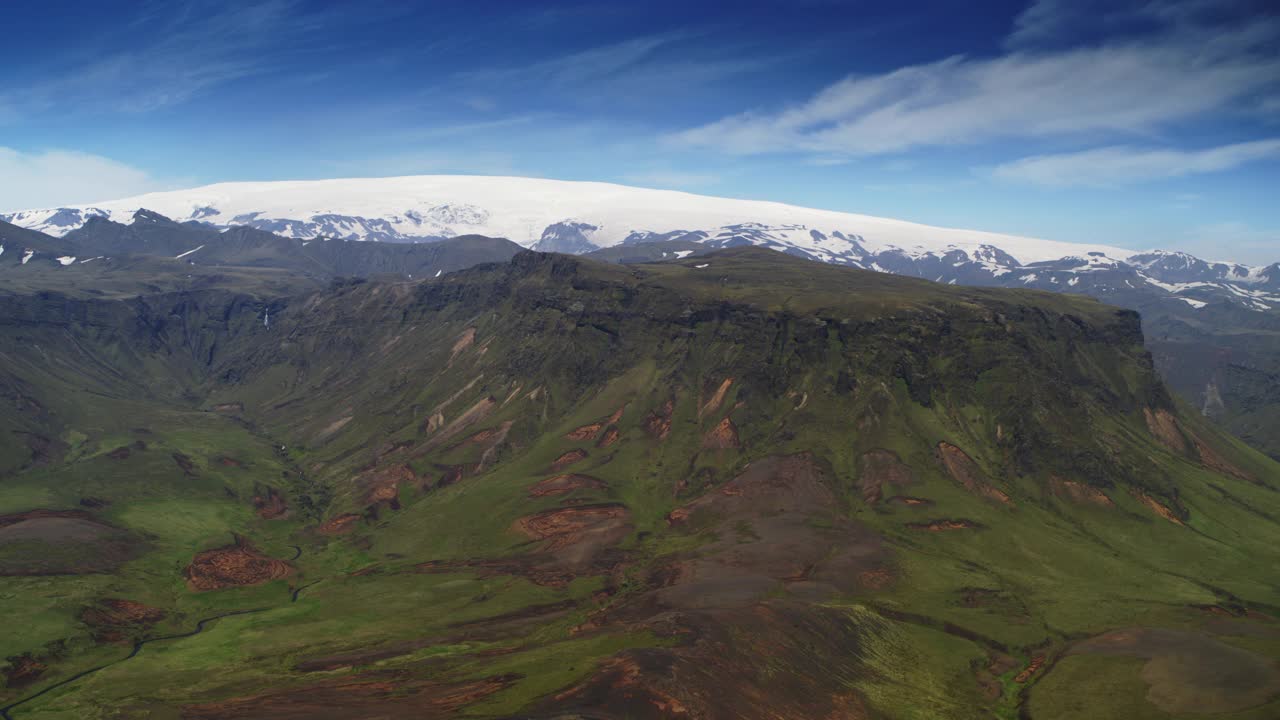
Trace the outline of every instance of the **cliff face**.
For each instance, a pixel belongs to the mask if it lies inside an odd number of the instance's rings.
[[[1134,641],[1133,657],[1170,657],[1192,646],[1206,658],[1230,656],[1265,685],[1274,681],[1258,647],[1222,649],[1213,623],[1226,617],[1262,635],[1280,599],[1263,569],[1280,560],[1276,464],[1212,430],[1171,400],[1145,352],[1137,315],[1084,299],[1030,292],[965,289],[808,263],[750,248],[660,265],[623,267],[534,252],[419,283],[342,282],[284,301],[211,291],[109,301],[33,295],[0,299],[4,388],[23,411],[5,420],[48,440],[40,465],[26,440],[12,456],[0,513],[67,504],[145,538],[152,550],[118,570],[113,592],[180,618],[267,607],[230,662],[193,637],[189,660],[205,668],[198,682],[166,683],[173,673],[144,653],[128,661],[129,695],[108,696],[97,682],[60,694],[61,709],[172,707],[191,717],[277,717],[376,714],[633,717],[987,717],[1057,707],[1065,699],[1114,703],[1107,669],[1089,658],[1108,642],[1082,640],[1134,625],[1176,628],[1178,642]],[[54,657],[46,643],[90,643],[70,623],[62,633],[20,635],[10,652],[71,676],[77,652]],[[1193,668],[1219,713],[1272,701],[1269,694],[1238,694]],[[47,601],[67,612],[99,597],[70,575]],[[189,583],[226,564],[218,583]],[[1134,702],[1147,702],[1136,665]],[[1175,712],[1200,711],[1184,697]]]

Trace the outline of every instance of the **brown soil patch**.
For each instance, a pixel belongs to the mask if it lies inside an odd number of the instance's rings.
[[[357,523],[363,516],[352,513],[345,513],[337,516],[316,527],[315,531],[320,534],[325,535],[343,535],[352,532],[355,528]]]
[[[354,420],[353,416],[348,415],[332,422],[317,433],[315,437],[316,442],[323,441],[336,433]]]
[[[392,464],[367,471],[356,478],[357,484],[365,489],[365,503],[372,505],[385,503],[394,508],[398,508],[399,491],[402,484],[414,484],[419,478],[408,464]]]
[[[121,446],[107,453],[106,456],[111,459],[121,460],[129,458],[132,454],[132,449],[128,446]]]
[[[669,435],[671,428],[671,421],[674,409],[674,404],[673,400],[667,400],[656,411],[649,413],[644,422],[645,431],[652,437],[659,440],[664,440]]]
[[[1149,687],[1147,699],[1163,711],[1173,714],[1204,714],[1237,712],[1264,704],[1280,695],[1280,668],[1269,659],[1199,633],[1151,628],[1134,628],[1110,632],[1076,644],[1067,653],[1132,656],[1148,660],[1140,674]]]
[[[916,530],[922,530],[932,532],[973,529],[981,529],[981,525],[972,521],[964,519],[943,519],[926,522],[916,523],[908,523],[905,527]]]
[[[1184,525],[1184,523],[1172,509],[1141,490],[1134,489],[1130,489],[1130,494],[1137,500],[1146,506],[1161,517],[1177,525]]]
[[[1081,504],[1089,504],[1104,507],[1113,507],[1114,503],[1106,493],[1100,489],[1090,485],[1076,481],[1067,480],[1054,476],[1049,481],[1050,491],[1057,497]]]
[[[734,609],[680,613],[654,623],[663,635],[682,639],[676,647],[625,650],[602,662],[588,679],[548,698],[537,716],[649,720],[676,718],[704,718],[708,720],[778,720],[784,718],[812,718],[818,720],[864,720],[874,716],[866,703],[846,684],[866,671],[861,665],[860,629],[840,610],[783,601],[772,601]],[[732,678],[732,692],[726,691],[726,680]]]
[[[1013,505],[1006,493],[990,485],[981,469],[963,450],[949,443],[940,442],[937,447],[939,456],[945,468],[954,479],[971,492],[991,500],[1007,505]]]
[[[216,458],[216,462],[225,467],[233,467],[242,469],[246,466],[242,461],[228,456],[223,455]]]
[[[334,680],[314,685],[270,691],[264,694],[185,706],[181,709],[184,720],[257,720],[263,718],[278,720],[350,720],[354,718],[415,718],[421,720],[439,720],[456,717],[462,709],[514,684],[520,676],[504,675],[469,681],[446,682],[416,679],[397,673],[371,673],[360,676]]]
[[[134,632],[147,629],[164,619],[168,615],[164,610],[133,601],[122,599],[104,599],[83,609],[80,614],[81,621],[92,628],[94,637],[99,642],[119,642],[125,640]]]
[[[925,498],[898,495],[889,498],[885,501],[890,504],[917,507],[926,507],[934,505],[933,501]]]
[[[656,598],[673,607],[727,607],[755,601],[784,586],[794,594],[812,597],[878,589],[888,585],[894,574],[880,536],[844,517],[834,509],[839,506],[821,468],[806,454],[785,457],[773,457],[754,462],[732,480],[667,515],[668,524],[695,532],[713,531],[718,539],[699,548],[697,555],[682,562],[676,574],[681,581],[657,591]]]
[[[1188,450],[1186,439],[1176,418],[1166,410],[1162,409],[1153,410],[1149,408],[1144,408],[1143,413],[1149,431],[1165,447],[1179,454],[1185,454]]]
[[[1193,434],[1192,438],[1201,461],[1204,466],[1216,472],[1250,482],[1257,482],[1255,478],[1221,456],[1198,436]]]
[[[231,587],[249,586],[261,584],[289,575],[293,568],[286,562],[263,555],[243,538],[238,538],[235,544],[198,553],[184,571],[190,589],[197,591],[205,591]]]
[[[606,488],[605,483],[598,479],[590,476],[578,474],[561,474],[543,480],[534,485],[528,492],[529,497],[541,497],[562,495],[578,490],[596,490]]]
[[[737,428],[729,417],[725,417],[710,431],[703,438],[702,448],[710,449],[735,449],[741,447]]]
[[[1030,660],[1028,666],[1015,676],[1014,681],[1021,684],[1026,682],[1037,672],[1043,667],[1045,660],[1044,655],[1034,655]]]
[[[264,492],[254,496],[253,503],[256,512],[262,519],[277,519],[285,516],[288,511],[288,505],[284,498],[275,488],[267,487]]]
[[[442,429],[421,447],[420,452],[425,452],[437,447],[488,416],[497,405],[497,401],[491,396],[486,396],[475,403],[465,412]]]
[[[584,441],[596,439],[605,424],[597,422],[582,426],[566,434],[565,439],[572,441]]]
[[[514,527],[520,532],[532,538],[542,541],[543,549],[574,565],[579,565],[588,560],[595,550],[616,543],[629,534],[633,528],[629,521],[630,514],[625,507],[619,504],[610,503],[551,509],[517,520]]]
[[[700,419],[717,411],[723,402],[724,398],[734,381],[731,377],[722,381],[711,397],[699,410],[698,417]]]
[[[224,403],[216,404],[212,407],[215,412],[230,413],[242,413],[244,410],[244,405],[240,402],[232,402],[228,403]]]
[[[125,562],[141,555],[146,549],[145,543],[129,531],[100,522],[84,510],[47,510],[39,509],[0,517],[0,576],[56,575],[110,572]]]
[[[559,456],[551,463],[551,472],[558,472],[571,465],[581,461],[588,457],[587,451],[580,449],[575,449],[566,452]]]
[[[626,408],[626,404],[623,404],[613,413],[606,419],[605,424],[608,425],[615,425],[620,421]]]
[[[863,500],[873,505],[881,500],[885,486],[903,487],[914,483],[915,479],[910,467],[902,463],[900,457],[892,451],[881,449],[875,449],[862,455],[859,461],[859,482]]]
[[[13,688],[24,687],[39,679],[48,669],[48,665],[29,653],[6,658],[9,666],[5,671],[6,679],[6,687]]]
[[[615,427],[610,426],[606,429],[596,445],[599,448],[605,448],[610,446],[617,442],[620,438],[620,431]]]
[[[449,362],[451,365],[457,355],[475,343],[476,329],[472,327],[464,330],[456,340],[451,349],[451,356]]]

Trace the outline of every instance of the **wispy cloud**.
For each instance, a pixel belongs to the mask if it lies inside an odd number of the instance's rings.
[[[80,152],[61,150],[27,153],[0,146],[0,212],[95,202],[163,189],[170,186],[138,168],[101,156]]]
[[[1200,150],[1146,149],[1123,146],[1107,147],[1071,153],[1032,156],[996,166],[992,171],[994,177],[1049,186],[1076,186],[1113,187],[1147,180],[1171,178],[1226,170],[1251,162],[1268,158],[1280,157],[1280,138],[1232,144]]]
[[[0,107],[8,107],[11,118],[48,111],[79,111],[139,113],[183,103],[217,86],[242,78],[269,73],[323,48],[309,39],[323,35],[316,31],[338,19],[332,11],[308,11],[299,0],[269,0],[253,4],[231,4],[206,0],[186,0],[182,2],[148,2],[129,23],[128,45],[97,48],[84,47],[57,55],[62,63],[55,67],[32,65],[32,77],[24,84],[14,83],[0,93]]]
[[[745,112],[675,134],[670,139],[679,145],[706,147],[733,154],[792,152],[852,156],[899,152],[926,146],[973,144],[1009,138],[1088,137],[1109,134],[1145,135],[1160,131],[1167,125],[1238,104],[1273,102],[1280,89],[1280,60],[1273,48],[1280,39],[1280,19],[1270,19],[1201,31],[1177,23],[1161,33],[1069,49],[1046,51],[1020,50],[994,58],[953,57],[931,63],[909,66],[878,75],[851,76],[824,89],[807,101],[784,110]]]
[[[582,102],[606,97],[642,98],[648,102],[659,102],[673,90],[686,91],[746,73],[775,61],[775,57],[766,53],[752,52],[723,43],[706,43],[701,33],[689,28],[667,32],[645,35],[551,57],[525,65],[472,69],[454,74],[453,83],[474,93],[492,90],[494,95],[506,95],[534,88],[540,93],[560,94]]]

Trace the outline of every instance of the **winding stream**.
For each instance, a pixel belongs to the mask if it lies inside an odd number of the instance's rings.
[[[0,708],[0,720],[13,720],[11,711],[52,691],[68,685],[97,672],[133,658],[141,651],[144,646],[151,643],[191,637],[204,631],[208,624],[222,618],[260,613],[274,608],[270,607],[257,608],[224,612],[197,620],[195,627],[190,631],[138,640],[133,645],[131,650],[126,656],[80,672],[44,688],[40,691]],[[302,590],[315,584],[316,581],[292,590],[290,602],[296,602],[298,595]],[[290,561],[296,560],[302,555],[302,549],[298,546],[290,546],[296,551]]]

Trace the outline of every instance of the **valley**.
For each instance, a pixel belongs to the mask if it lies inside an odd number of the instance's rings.
[[[465,241],[406,270],[362,259],[370,273],[299,269],[299,247],[275,250],[263,265],[186,263],[131,253],[100,264],[9,266],[0,298],[0,396],[12,410],[0,418],[0,605],[10,622],[0,706],[10,718],[739,717],[1272,718],[1280,707],[1280,587],[1273,571],[1280,545],[1280,467],[1171,394],[1147,351],[1140,316],[1079,295],[954,286],[810,261],[746,246],[638,265],[527,251],[470,261],[498,246]]]

